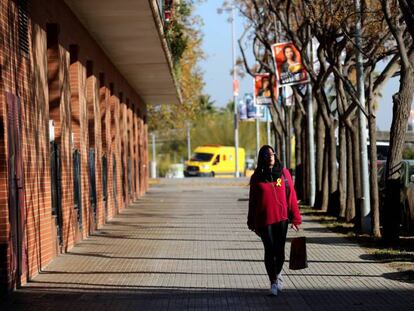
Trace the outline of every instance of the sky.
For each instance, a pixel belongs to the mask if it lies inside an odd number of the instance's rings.
[[[225,106],[228,102],[232,100],[232,75],[231,77],[232,60],[231,23],[227,22],[228,16],[227,12],[221,15],[217,14],[217,9],[222,4],[222,0],[206,0],[197,6],[195,13],[201,17],[204,24],[202,27],[203,39],[202,48],[207,58],[199,63],[204,75],[205,86],[204,92],[209,95],[215,102],[215,106],[220,107]],[[393,78],[384,89],[382,95],[377,113],[377,126],[380,130],[384,130],[388,131],[390,129],[392,114],[392,96],[398,89],[398,78]],[[239,95],[252,92],[253,86],[252,78],[247,75],[243,79],[239,79],[240,88]],[[236,39],[240,37],[243,31],[243,17],[237,15],[236,20]],[[238,44],[236,50],[238,57],[240,54]],[[251,64],[253,64],[253,57],[250,55]]]

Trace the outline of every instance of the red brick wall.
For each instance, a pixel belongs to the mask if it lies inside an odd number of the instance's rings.
[[[110,159],[110,152],[111,141],[110,126],[111,118],[109,102],[110,93],[109,89],[105,85],[105,76],[102,72],[100,75],[99,90],[99,98],[101,130],[101,157],[106,155],[107,161],[107,202],[108,214],[105,214],[105,211],[101,212],[100,221],[104,222],[109,216],[109,206],[114,203],[109,202],[112,197],[111,191],[112,187],[109,178],[111,170]]]
[[[1,88],[0,91],[0,225],[0,267],[0,287],[4,292],[6,286],[10,279],[9,276],[10,248],[9,250],[9,218],[7,197],[7,168],[8,170],[7,162],[6,150],[7,142],[7,136],[6,128],[7,130],[6,120],[5,97]],[[0,55],[3,59],[3,51],[0,50]]]
[[[88,160],[89,144],[88,121],[86,101],[86,70],[84,66],[80,61],[77,60],[70,65],[70,84],[71,98],[70,102],[71,114],[71,120],[73,143],[72,149],[73,148],[80,151],[81,157],[81,163],[80,167],[81,171],[81,197],[82,219],[82,231],[75,217],[68,219],[74,228],[75,235],[68,242],[67,247],[72,247],[72,243],[86,236],[92,232],[94,227],[93,212],[91,211],[89,189]]]
[[[29,268],[29,275],[34,275],[51,260],[54,254],[54,245],[55,239],[52,230],[51,205],[50,178],[50,167],[48,129],[49,125],[48,110],[48,101],[47,78],[47,49],[45,43],[45,33],[41,31],[37,25],[32,25],[32,40],[31,67],[29,76],[24,78],[26,82],[30,85],[29,89],[30,99],[26,103],[22,105],[25,117],[24,119],[23,134],[25,173],[25,203],[27,215],[27,244]]]
[[[22,267],[23,272],[28,270],[29,275],[33,275],[52,258],[53,251],[51,226],[50,181],[49,153],[48,132],[48,93],[46,88],[42,87],[47,81],[47,55],[45,46],[41,44],[45,38],[37,25],[29,26],[29,39],[36,48],[32,47],[29,55],[22,56],[18,46],[17,29],[17,10],[14,2],[2,0],[0,8],[1,16],[1,25],[2,47],[0,59],[1,67],[0,91],[1,97],[0,106],[2,126],[0,152],[3,159],[0,171],[1,185],[0,198],[0,208],[3,216],[0,220],[0,235],[3,243],[8,243],[6,259],[1,257],[1,261],[7,262],[6,267],[10,268],[9,260],[11,255],[10,230],[8,210],[8,203],[7,174],[8,159],[7,140],[7,120],[6,115],[8,108],[5,101],[5,92],[11,93],[20,98],[21,107],[20,111],[21,133],[21,143],[23,161],[24,189],[24,219],[20,220],[25,223],[22,250],[27,256],[28,266]],[[8,270],[8,287],[16,286],[10,283],[14,278]],[[21,281],[26,282],[24,272]]]
[[[102,138],[102,124],[101,115],[102,117],[99,93],[99,82],[96,76],[93,74],[87,77],[86,85],[87,91],[87,100],[88,122],[89,144],[89,148],[94,148],[95,152],[95,165],[96,187],[96,221],[94,229],[101,227],[104,223],[105,219],[102,185],[102,141],[106,138]]]
[[[18,95],[21,101],[22,145],[24,172],[25,235],[26,239],[24,249],[28,257],[28,266],[23,264],[30,278],[35,275],[59,253],[69,250],[74,244],[104,224],[105,216],[102,187],[102,156],[106,155],[108,159],[108,220],[127,204],[144,193],[148,186],[147,149],[147,128],[143,121],[145,108],[137,93],[132,89],[76,18],[63,1],[31,0],[29,31],[30,52],[26,57],[22,56],[17,45],[17,10],[14,0],[0,0],[0,41],[2,45],[0,52],[0,254],[0,285],[15,286],[10,269],[11,246],[9,217],[8,213],[7,108],[5,96],[6,92]],[[63,245],[59,245],[55,220],[52,215],[49,136],[49,120],[55,120],[55,141],[60,145],[62,190],[61,194]],[[80,232],[74,203],[73,170],[72,155],[75,148],[81,151],[83,230]],[[90,205],[88,154],[90,148],[94,148],[97,198],[96,223]],[[141,174],[132,175],[132,193],[128,194],[128,157],[131,157],[132,169],[136,170],[139,164]],[[117,209],[113,197],[113,177],[117,182]],[[51,24],[57,24],[56,43],[52,39]],[[113,175],[113,158],[116,158],[116,173]],[[122,180],[122,159],[124,163],[124,177]],[[78,46],[75,58],[73,46]],[[122,196],[122,183],[126,196]],[[123,94],[121,102],[119,94]],[[28,281],[23,278],[22,283]]]
[[[139,169],[140,171],[139,164],[139,130],[138,126],[139,122],[138,112],[138,108],[134,107],[132,109],[133,126],[134,126],[133,135],[134,163],[134,169],[136,173],[134,176],[134,200],[137,200],[140,196],[140,190]]]
[[[121,160],[123,164],[123,168],[126,170],[122,177],[122,191],[123,205],[124,207],[128,205],[129,201],[128,196],[129,198],[128,189],[128,175],[127,171],[128,161],[128,143],[127,134],[128,130],[127,109],[127,104],[125,99],[121,102],[120,109],[120,127],[121,155],[122,159]]]
[[[9,221],[8,198],[7,194],[8,188],[8,178],[7,174],[8,168],[7,156],[8,152],[7,143],[8,145],[7,128],[8,124],[7,120],[6,91],[14,90],[14,87],[9,68],[12,67],[9,60],[13,52],[14,46],[9,43],[13,39],[8,36],[8,32],[12,25],[9,25],[7,18],[10,11],[7,8],[3,2],[0,2],[0,41],[2,44],[0,51],[1,76],[0,83],[0,257],[0,280],[3,284],[11,281],[10,266],[10,261],[11,257],[9,240],[10,228]],[[12,85],[5,88],[5,84]],[[4,291],[4,285],[0,288]]]

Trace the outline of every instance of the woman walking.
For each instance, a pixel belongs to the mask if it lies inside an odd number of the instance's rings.
[[[289,219],[291,219],[293,229],[298,232],[301,221],[301,217],[297,202],[297,198],[292,179],[289,172],[276,157],[274,150],[270,145],[263,145],[259,151],[257,167],[250,181],[249,207],[247,224],[249,229],[253,231],[261,237],[264,247],[264,258],[266,270],[270,281],[270,289],[272,294],[275,295],[283,289],[283,281],[281,276],[281,272],[285,257],[285,245]]]

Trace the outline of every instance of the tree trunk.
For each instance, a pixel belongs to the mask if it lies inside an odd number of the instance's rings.
[[[355,217],[355,199],[354,182],[353,171],[354,173],[353,157],[352,155],[354,151],[353,149],[351,129],[347,128],[346,133],[347,138],[346,140],[347,154],[351,156],[347,156],[347,192],[346,205],[345,220],[350,223]]]
[[[308,136],[309,134],[307,128],[307,122],[306,117],[304,117],[302,123],[302,128],[306,130],[302,130],[302,158],[304,166],[303,173],[304,171],[303,180],[303,196],[306,202],[309,203],[310,199],[310,157],[308,153]]]
[[[282,134],[278,132],[276,137],[277,143],[275,147],[277,149],[275,150],[280,161],[283,161],[283,134]]]
[[[338,183],[339,201],[339,210],[338,214],[339,218],[345,218],[346,214],[347,204],[347,177],[350,173],[350,171],[347,172],[347,134],[346,125],[342,119],[339,123],[338,137],[339,143],[339,179]],[[336,96],[338,112],[341,117],[345,112],[346,100],[346,96],[343,87],[343,81],[336,77],[335,80],[336,90],[337,98]],[[342,71],[342,67],[340,67],[341,73]]]
[[[321,210],[325,212],[328,210],[329,196],[329,174],[330,176],[329,167],[329,130],[330,129],[326,128],[325,143],[325,148],[323,155],[323,172],[322,179],[321,200],[321,204],[319,208]]]
[[[347,199],[347,150],[346,133],[346,129],[344,125],[339,126],[339,181],[338,185],[339,189],[339,211],[338,216],[341,218],[345,218]]]
[[[329,186],[328,211],[331,215],[338,216],[339,212],[339,205],[338,182],[338,172],[337,159],[336,140],[335,136],[336,124],[332,119],[331,125],[329,129],[327,129],[327,137],[328,135],[327,144],[327,148],[329,152],[328,154],[329,180],[328,178]]]
[[[381,236],[380,229],[379,203],[378,183],[377,164],[377,150],[376,146],[377,142],[376,137],[376,117],[373,111],[373,103],[370,99],[368,103],[369,110],[369,114],[368,123],[369,127],[370,149],[370,155],[369,153],[370,161],[370,186],[371,212],[372,232],[373,236],[377,238]]]
[[[355,208],[355,217],[354,219],[355,229],[359,232],[361,228],[361,224],[360,220],[361,210],[362,187],[361,182],[361,163],[360,165],[361,158],[359,150],[360,150],[359,137],[358,122],[358,118],[355,118],[352,123],[353,124],[353,128],[351,132],[352,136],[353,150],[352,157],[353,155],[353,175],[354,179],[355,203],[356,203]]]
[[[414,73],[411,66],[402,66],[401,70],[401,74],[399,92],[393,95],[393,115],[390,133],[390,146],[388,154],[386,169],[386,195],[384,213],[384,227],[383,236],[386,241],[394,241],[398,240],[399,236],[400,214],[400,203],[400,172],[399,168],[402,158],[402,152],[405,141],[405,137],[408,119],[413,99],[414,85]]]
[[[303,137],[302,133],[303,129],[302,126],[303,114],[299,108],[295,107],[294,112],[294,119],[293,123],[295,138],[296,138],[295,142],[295,188],[299,201],[304,199],[303,193],[304,178],[304,167],[302,157],[302,137]]]
[[[316,125],[316,162],[316,189],[315,204],[315,208],[321,209],[322,205],[322,201],[323,193],[322,194],[323,186],[323,169],[324,155],[325,125],[321,114],[318,108],[316,120],[317,120]]]
[[[281,146],[282,144],[281,138],[282,134],[282,130],[278,125],[277,127],[273,121],[274,134],[275,140],[275,146],[273,146],[278,159],[281,161],[282,161],[282,152],[281,154],[282,148]]]

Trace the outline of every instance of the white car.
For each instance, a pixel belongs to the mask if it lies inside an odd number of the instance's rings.
[[[166,178],[184,178],[184,165],[180,163],[170,164],[168,171],[166,175]]]

